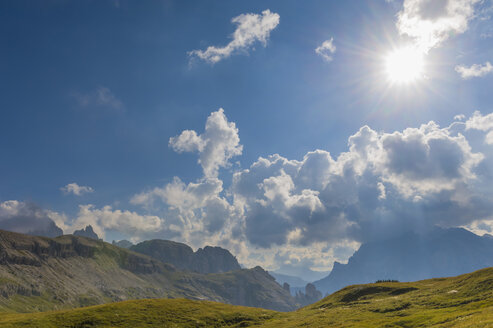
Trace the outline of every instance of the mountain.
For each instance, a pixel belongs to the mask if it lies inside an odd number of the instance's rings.
[[[91,225],[89,225],[84,228],[86,229],[75,230],[73,234],[74,236],[78,236],[99,240],[99,236],[95,233]]]
[[[282,284],[287,283],[292,287],[290,288],[296,287],[300,287],[308,285],[308,281],[306,281],[299,277],[284,274],[271,271],[269,271],[269,275],[270,273],[276,280],[280,285],[284,285]]]
[[[333,269],[327,277],[313,283],[322,293],[331,293],[348,285],[362,283],[368,283],[388,279],[403,281],[413,281],[430,278],[452,276],[469,272],[483,268],[493,266],[493,238],[486,236],[482,237],[461,228],[444,229],[436,228],[424,234],[409,233],[390,239],[365,243],[354,254],[349,260],[347,264],[334,263]]]
[[[306,306],[314,303],[322,299],[322,293],[316,289],[316,288],[312,283],[308,283],[305,287],[305,288],[304,292],[300,291],[297,291],[295,297],[296,302],[302,306]],[[287,286],[283,286],[284,289]]]
[[[0,231],[0,311],[33,312],[77,307],[131,299],[148,298],[186,298],[200,300],[211,300],[226,303],[267,308],[286,311],[296,308],[294,298],[286,291],[282,289],[268,273],[259,267],[252,269],[244,269],[226,273],[204,274],[177,271],[174,267],[147,256],[97,240],[70,235],[51,238],[33,236],[4,231]]]
[[[20,233],[28,234],[36,236],[55,237],[63,235],[63,230],[56,225],[54,221],[46,217],[33,218],[29,216],[18,216],[13,218],[1,220],[0,223],[0,229],[4,230],[13,231]]]
[[[113,327],[117,328],[150,327],[259,327],[263,328],[326,327],[493,327],[493,267],[452,278],[441,278],[408,283],[391,282],[349,286],[331,295],[316,303],[293,312],[283,313],[255,308],[228,305],[213,302],[178,299],[161,299],[128,301],[65,311],[30,314],[7,314],[0,316],[0,326],[7,328],[14,327]]]
[[[190,246],[185,244],[167,240],[154,239],[142,242],[136,245],[130,247],[130,250],[150,256],[162,262],[172,264],[176,269],[204,273],[218,273],[232,271],[242,269],[236,259],[229,251],[219,247],[214,247],[208,246],[198,249],[195,253]]]
[[[117,241],[113,240],[112,243],[114,245],[118,247],[129,249],[130,247],[134,245],[133,243],[127,240],[123,240]]]

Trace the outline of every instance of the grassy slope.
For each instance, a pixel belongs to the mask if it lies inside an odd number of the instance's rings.
[[[493,267],[472,273],[452,278],[433,279],[410,283],[384,283],[349,286],[312,305],[294,312],[283,313],[253,308],[233,306],[218,303],[186,300],[145,300],[124,302],[65,311],[30,314],[7,314],[0,317],[0,327],[197,327],[453,327],[493,327]]]

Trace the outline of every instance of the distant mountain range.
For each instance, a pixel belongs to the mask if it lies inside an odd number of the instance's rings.
[[[385,240],[366,243],[359,248],[349,260],[347,264],[334,263],[333,271],[326,277],[313,283],[316,287],[325,294],[334,292],[348,285],[374,282],[378,280],[385,280],[414,281],[431,278],[453,276],[493,266],[493,237],[489,235],[480,236],[461,228],[442,229],[437,228],[422,234],[409,233]]]
[[[199,300],[210,300],[225,303],[286,311],[297,308],[296,300],[285,290],[262,268],[244,269],[222,273],[201,274],[193,272],[179,271],[174,267],[151,257],[98,240],[70,235],[53,238],[33,236],[10,232],[0,230],[0,311],[30,312],[60,309],[99,304],[130,299],[151,298],[185,298]],[[216,252],[215,247],[200,253],[209,254]],[[159,241],[152,243],[164,244]],[[218,250],[224,256],[224,251]],[[207,265],[205,270],[211,270]],[[223,269],[229,266],[223,265]]]

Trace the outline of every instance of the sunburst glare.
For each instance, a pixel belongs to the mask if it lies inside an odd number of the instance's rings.
[[[385,67],[388,78],[391,83],[400,84],[405,84],[413,82],[423,78],[425,65],[423,52],[412,46],[409,46],[397,49],[388,54],[385,58]]]

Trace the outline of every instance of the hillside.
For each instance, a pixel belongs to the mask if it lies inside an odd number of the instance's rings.
[[[199,249],[195,252],[188,245],[181,243],[167,240],[155,239],[142,242],[129,248],[130,250],[150,256],[162,262],[171,264],[178,269],[202,273],[218,273],[232,271],[242,269],[234,256],[227,250],[220,247],[214,247],[208,246]]]
[[[493,266],[493,237],[486,235],[482,237],[460,228],[444,229],[436,228],[426,233],[421,234],[409,233],[390,239],[371,242],[363,244],[353,255],[346,264],[335,263],[331,273],[326,277],[313,283],[316,287],[325,294],[334,292],[348,285],[367,283],[383,279],[392,279],[402,281],[413,281],[438,277],[454,276]]]
[[[233,306],[211,302],[184,300],[149,300],[129,301],[65,311],[29,314],[8,314],[0,317],[0,326],[5,327],[88,327],[92,326],[105,327],[215,327],[408,327],[489,327],[493,325],[493,267],[472,273],[450,278],[441,278],[409,283],[378,283],[349,286],[312,305],[290,313],[283,313],[253,308]]]
[[[296,307],[295,302],[289,293],[282,289],[269,274],[259,267],[220,274],[202,274],[176,271],[174,267],[151,258],[98,240],[68,235],[55,238],[37,237],[4,231],[0,231],[0,311],[31,312],[78,307],[131,299],[150,298],[184,298],[200,300],[210,300],[226,303],[268,308],[284,311],[292,310]]]

